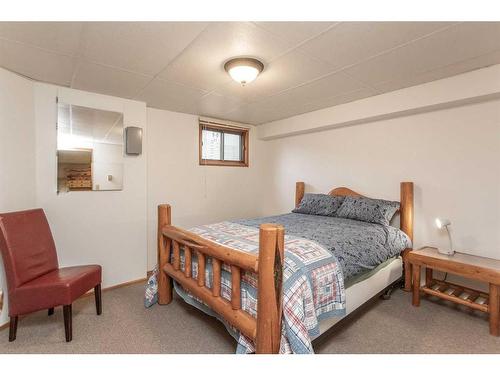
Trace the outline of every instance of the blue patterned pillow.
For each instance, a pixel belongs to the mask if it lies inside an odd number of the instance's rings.
[[[399,210],[400,204],[399,202],[389,201],[377,199],[373,199],[364,197],[357,197],[347,196],[338,210],[336,216],[349,219],[385,225],[389,225],[391,220],[395,213]]]
[[[344,196],[333,196],[326,194],[305,194],[298,207],[291,211],[297,213],[316,215],[327,216],[335,216],[336,212],[341,205],[344,199]]]

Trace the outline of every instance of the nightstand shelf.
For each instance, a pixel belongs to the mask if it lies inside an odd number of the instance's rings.
[[[414,306],[420,306],[420,292],[472,308],[489,314],[490,328],[490,334],[500,336],[500,261],[498,260],[461,253],[456,253],[452,256],[440,254],[436,248],[426,247],[409,252],[407,258],[413,278],[412,285],[412,302]],[[489,283],[489,293],[484,292],[456,284],[434,279],[433,270],[451,273],[467,278]],[[426,269],[425,285],[421,286],[420,277],[422,266]]]
[[[473,309],[488,313],[489,311],[489,295],[486,293],[459,285],[439,280],[432,279],[430,285],[425,285],[419,289],[426,294],[433,296],[459,304],[469,307]]]

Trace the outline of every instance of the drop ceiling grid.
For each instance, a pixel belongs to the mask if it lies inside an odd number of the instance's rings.
[[[495,51],[486,53],[481,55],[442,66],[426,70],[402,79],[391,79],[380,82],[375,85],[375,88],[380,92],[387,92],[397,90],[402,88],[424,83],[444,78],[469,71],[482,68],[500,63],[500,49]]]
[[[131,69],[124,66],[116,66],[116,64],[106,64],[101,62],[91,61],[94,64],[128,73],[130,77],[134,76],[137,77],[141,76],[144,78],[140,81],[137,81],[130,89],[130,91],[126,97],[132,99],[140,99],[142,94],[158,77],[164,69],[170,65],[202,33],[208,26],[207,22],[187,23],[153,23],[142,22],[138,23],[117,23],[117,27],[121,28],[121,32],[130,33],[128,27],[135,27],[137,32],[137,27],[148,34],[146,39],[143,34],[140,39],[148,43],[147,39],[153,39],[151,35],[152,30],[144,30],[153,27],[164,27],[172,25],[178,28],[184,26],[190,29],[187,38],[185,35],[181,44],[177,40],[175,45],[176,53],[168,53],[162,57],[163,64],[157,65],[157,68],[152,70],[146,67],[137,72],[138,69]],[[165,33],[172,39],[171,34],[174,40],[179,37],[177,32]],[[155,48],[150,44],[151,50],[165,50],[167,46],[159,46]],[[91,28],[94,24],[98,24],[101,28],[107,26],[106,23],[89,23]],[[86,39],[84,56],[85,55],[91,43]],[[136,65],[141,63],[143,59],[135,62]],[[178,85],[187,86],[180,83],[174,82]],[[146,52],[139,55],[147,56]],[[115,30],[115,33],[120,32],[120,30]],[[136,55],[135,51],[130,55]],[[127,38],[126,43],[129,43]]]
[[[335,22],[313,23],[273,22],[150,23],[100,23],[96,22],[42,23],[24,23],[0,22],[0,66],[37,80],[118,96],[146,101],[149,106],[221,118],[234,116],[233,120],[258,124],[333,105],[469,71],[500,62],[500,23],[489,22],[453,23],[419,23]],[[223,61],[236,55],[254,55],[263,59],[267,69],[254,83],[242,88],[232,81],[222,68]],[[435,58],[454,42],[457,47]]]
[[[457,24],[458,23],[438,23],[435,28],[423,33],[417,37],[412,39],[411,38],[402,44],[398,44],[388,49],[367,57],[348,66],[342,67],[325,74],[303,82],[295,86],[287,88],[282,91],[259,97],[261,99],[251,100],[246,103],[241,104],[239,107],[258,102],[264,102],[270,98],[282,95],[291,90],[297,89],[319,80],[325,79],[331,76],[342,72],[351,79],[362,86],[362,88],[373,91],[373,95],[381,92],[377,89],[353,76],[346,73],[345,70],[350,67],[384,54],[401,47],[412,43],[421,39],[429,37],[436,33],[443,31]],[[335,32],[338,28],[338,26],[343,24],[342,22],[338,22],[318,34],[303,41],[280,56],[275,61],[293,51],[297,50],[302,53],[306,52],[303,49],[308,43],[324,35],[333,30]],[[330,95],[330,97],[337,97],[337,96],[350,94],[350,92],[345,92],[343,93],[337,93],[334,95]],[[227,115],[234,112],[239,108],[232,108],[223,114]],[[326,64],[326,61],[317,56],[310,56],[317,61],[322,61]]]
[[[367,57],[351,64],[334,70],[310,80],[305,81],[298,85],[270,95],[266,95],[261,101],[263,101],[273,97],[285,94],[287,91],[297,89],[303,86],[305,86],[319,80],[326,79],[331,76],[342,72],[351,79],[359,84],[364,88],[368,90],[372,90],[374,94],[381,93],[381,91],[369,84],[346,72],[348,68],[353,67],[357,65],[370,60],[417,41],[431,36],[435,34],[443,31],[457,24],[458,23],[448,23],[445,27],[443,22],[441,27],[435,27],[437,28],[414,39],[411,39],[402,44],[398,44],[388,49]],[[318,38],[333,30],[334,32],[338,29],[337,25],[341,25],[344,23],[337,23],[332,27],[309,39],[305,43],[301,43],[296,47],[300,50],[307,47],[307,43],[312,41]],[[315,60],[327,62],[320,57],[314,55]],[[260,100],[250,101],[251,104]],[[334,96],[340,95],[338,93]],[[348,95],[348,92],[344,93]],[[232,113],[232,110],[228,111]]]
[[[238,98],[233,92],[224,92],[224,90],[231,86],[234,91],[235,84],[239,90],[241,87],[231,80],[222,69],[222,62],[233,55],[240,55],[237,53],[229,53],[225,52],[216,58],[212,67],[214,71],[218,71],[217,73],[222,76],[220,80],[225,82],[220,85],[216,85],[206,89],[198,86],[194,88],[204,90],[205,94],[200,98],[200,102],[198,108],[204,108],[204,101],[213,100],[214,96],[221,97],[225,97],[225,100],[239,104],[247,102],[252,102],[252,100]],[[244,25],[255,30],[258,29],[258,33],[262,34],[264,32],[267,36],[263,40],[272,38],[280,40],[276,42],[280,47],[282,52],[277,54],[265,61],[267,66],[296,50],[297,46],[312,38],[311,36],[305,38],[295,45],[292,44],[284,38],[278,35],[273,34],[253,23],[224,23],[220,24],[213,24],[205,29],[196,39],[203,38],[203,33],[208,33],[212,30],[207,30],[208,28],[215,29],[228,28],[230,32],[232,27],[237,27],[237,25]],[[187,82],[178,81],[178,77],[167,80],[165,79],[166,75],[161,72],[157,75],[156,79],[191,87],[196,86]],[[182,58],[182,54],[188,54],[192,52],[189,48],[197,41],[193,41],[175,60]],[[250,85],[244,88],[246,93],[257,85]],[[253,95],[252,99],[258,96],[262,97],[262,89],[260,93]],[[259,79],[260,87],[264,78],[262,75]],[[208,114],[205,109],[204,115],[214,115],[213,111]],[[314,37],[320,34],[326,30],[322,29],[318,34],[313,36]],[[135,98],[144,99],[140,94]],[[331,28],[334,24],[326,23],[330,25],[327,29]],[[222,111],[218,111],[219,115],[227,110]],[[297,52],[304,56],[306,55],[301,52]],[[264,74],[268,74],[267,68]],[[204,55],[202,52],[197,55]],[[276,79],[275,83],[280,83]],[[325,64],[320,62],[318,64]]]
[[[432,77],[432,73],[427,75],[421,74],[417,77],[413,76],[404,78],[409,78],[409,82],[397,85],[397,81],[390,80],[391,86],[385,87],[381,85],[368,84],[366,79],[359,79],[356,74],[351,73],[350,68],[355,68],[359,65],[370,62],[370,61],[402,49],[420,41],[431,40],[446,32],[451,32],[463,23],[453,23],[424,35],[418,38],[395,47],[366,59],[345,67],[321,77],[313,81],[326,79],[329,76],[342,72],[363,85],[365,88],[373,90],[372,96],[389,91],[413,85],[427,82],[431,80],[443,78],[453,75],[495,64],[500,62],[500,56],[493,52],[486,55],[482,63],[479,59],[475,59],[476,63],[462,69],[452,69],[456,66],[467,66],[462,59],[458,59],[447,66],[452,74],[443,73]],[[499,27],[500,23],[465,23],[467,27]],[[289,91],[297,90],[299,87],[312,83],[306,81],[304,84],[266,98],[266,105],[270,105],[269,100],[282,95]],[[483,39],[486,35],[490,40],[496,41],[500,49],[500,32],[496,32],[497,38],[493,38],[491,35],[483,34]],[[305,112],[294,111],[291,115],[265,120],[265,122],[272,121],[276,119],[288,117]],[[425,72],[435,72],[443,67],[435,67]],[[234,109],[225,114],[235,113]]]
[[[209,27],[210,23],[205,23],[205,25],[201,31],[185,45],[183,49],[174,57],[159,71],[154,75],[148,83],[139,89],[133,97],[133,99],[137,99],[141,97],[145,90],[153,83],[155,79],[161,80],[167,82],[166,80],[162,80],[160,77],[161,74],[182,55],[184,51],[190,47],[205,31]],[[179,83],[179,85],[186,86],[184,85]]]

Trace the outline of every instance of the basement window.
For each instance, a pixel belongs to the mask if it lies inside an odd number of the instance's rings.
[[[226,124],[222,122],[205,121],[200,119],[199,124],[199,164],[213,166],[233,166],[248,167],[248,137],[249,129]]]

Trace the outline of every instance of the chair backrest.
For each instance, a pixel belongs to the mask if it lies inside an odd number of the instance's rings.
[[[0,250],[2,254],[6,273],[9,292],[25,283],[45,274],[58,268],[58,262],[56,250],[54,242],[46,216],[42,209],[35,209],[31,210],[0,214]]]

